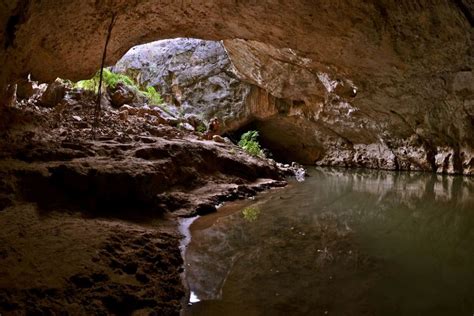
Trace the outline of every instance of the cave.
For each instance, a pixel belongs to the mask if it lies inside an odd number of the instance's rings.
[[[468,266],[472,263],[474,191],[474,61],[473,2],[468,0],[268,1],[187,0],[95,1],[16,0],[0,3],[0,227],[0,314],[57,315],[232,315],[328,315],[455,314],[472,313],[474,280]],[[245,144],[242,139],[250,132],[257,136]],[[410,281],[421,285],[407,288]]]

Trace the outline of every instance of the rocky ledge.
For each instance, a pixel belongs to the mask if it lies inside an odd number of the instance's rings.
[[[91,139],[94,114],[93,97],[83,93],[73,93],[74,97],[65,97],[53,106],[45,107],[43,102],[23,101],[2,110],[0,132],[0,223],[3,228],[0,234],[0,312],[12,313],[23,311],[33,314],[123,314],[156,312],[161,315],[178,315],[184,291],[180,276],[182,267],[176,218],[215,211],[215,206],[224,201],[248,197],[264,189],[285,185],[283,173],[274,161],[250,156],[221,136],[210,140],[202,134],[191,130],[188,125],[166,116],[166,112],[158,107],[130,106],[120,110],[107,106],[102,110],[95,140]]]

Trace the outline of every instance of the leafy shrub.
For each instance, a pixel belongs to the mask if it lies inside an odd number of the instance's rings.
[[[241,138],[238,144],[238,145],[251,155],[256,156],[264,157],[264,154],[259,143],[258,143],[257,139],[259,135],[258,131],[247,131],[246,133],[242,134]]]
[[[146,92],[141,91],[143,95],[149,99],[150,105],[159,105],[163,103],[163,101],[160,94],[158,93],[154,87],[150,86],[148,86]]]
[[[103,70],[103,84],[104,88],[108,87],[115,88],[119,82],[124,84],[138,91],[139,89],[136,83],[129,77],[125,75],[111,72],[109,69],[105,68]],[[98,88],[100,77],[100,69],[91,79],[79,81],[72,85],[76,88],[93,91],[96,93],[98,92]]]
[[[198,133],[199,132],[202,133],[206,132],[207,129],[205,125],[201,123],[201,124],[198,125],[196,129]]]
[[[96,93],[97,93],[98,87],[98,80],[96,80],[96,76],[93,77],[93,78],[86,80],[82,80],[75,83],[73,83],[73,87],[79,89],[91,91],[93,91]]]
[[[129,77],[127,75],[114,73],[112,72],[108,69],[104,69],[103,76],[103,81],[107,87],[115,88],[118,83],[122,83],[128,86],[137,90],[139,90],[139,89],[136,83]],[[99,71],[96,75],[97,76],[101,75]]]
[[[119,82],[127,86],[133,90],[138,94],[143,96],[148,99],[151,105],[161,105],[163,101],[160,94],[156,90],[153,86],[148,86],[145,91],[141,90],[139,86],[133,79],[126,75],[122,74],[115,73],[104,67],[103,72],[103,88],[111,87],[109,88],[115,88]],[[73,84],[73,87],[76,88],[92,91],[96,93],[98,92],[98,89],[100,77],[100,69],[91,79],[79,81]]]

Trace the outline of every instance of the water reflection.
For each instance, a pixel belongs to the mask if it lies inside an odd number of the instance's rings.
[[[231,206],[240,210],[221,217],[202,217],[191,226],[192,240],[186,253],[187,270],[186,277],[190,288],[201,301],[184,312],[190,315],[326,315],[435,315],[458,314],[472,315],[474,309],[474,179],[466,177],[440,176],[430,174],[318,169],[310,172],[311,177],[304,183],[292,183],[288,188],[264,195],[254,201],[241,202]]]
[[[256,207],[246,207],[242,212],[244,219],[250,222],[256,221],[257,220],[260,213],[260,209]]]

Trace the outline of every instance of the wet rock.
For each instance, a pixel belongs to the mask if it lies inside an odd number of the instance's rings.
[[[216,210],[214,203],[203,203],[196,208],[195,213],[199,215],[204,215],[215,212]]]

